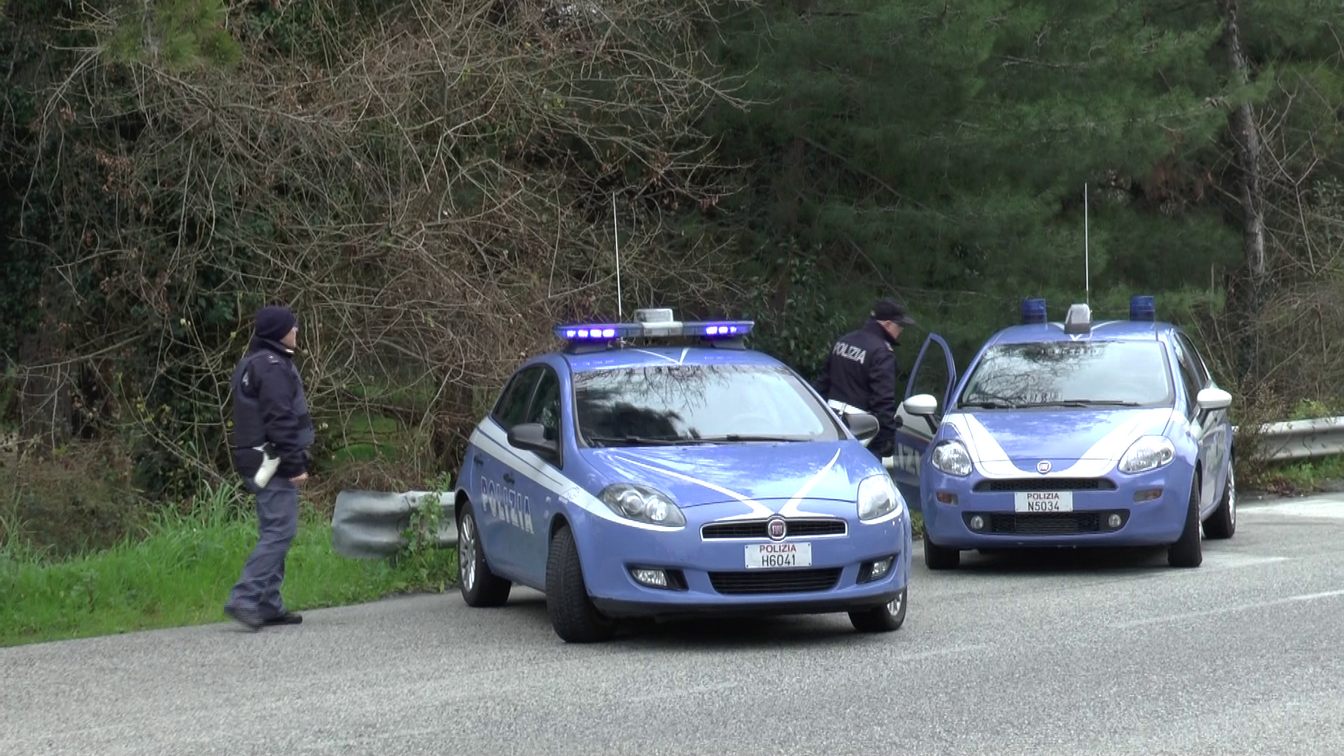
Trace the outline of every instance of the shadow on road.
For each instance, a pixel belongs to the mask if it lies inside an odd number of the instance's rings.
[[[620,621],[615,639],[597,647],[614,646],[631,649],[650,650],[672,646],[682,651],[739,651],[757,648],[762,650],[780,648],[817,648],[868,641],[875,642],[899,637],[901,633],[865,634],[854,631],[845,613],[815,615],[713,617],[665,620],[629,619]],[[551,630],[544,597],[530,593],[525,596],[511,597],[508,606],[514,622],[534,622]]]

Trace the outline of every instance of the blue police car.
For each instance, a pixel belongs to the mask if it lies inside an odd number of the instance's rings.
[[[904,622],[912,533],[904,500],[880,462],[862,444],[877,432],[877,419],[863,413],[840,419],[806,382],[781,362],[743,346],[753,322],[677,322],[668,309],[638,310],[635,322],[560,326],[554,330],[566,346],[522,363],[471,435],[456,486],[460,588],[468,606],[503,605],[514,583],[542,590],[554,630],[567,642],[605,640],[620,618],[847,612],[858,631],[894,631]]]
[[[893,474],[902,490],[919,501],[924,520],[924,558],[931,570],[957,567],[961,550],[1024,547],[1166,545],[1171,566],[1196,567],[1202,563],[1201,528],[1208,539],[1232,538],[1236,525],[1236,487],[1233,469],[1233,434],[1227,411],[1232,397],[1217,386],[1196,347],[1179,327],[1156,320],[1152,296],[1132,297],[1129,320],[1093,321],[1088,305],[1072,304],[1063,322],[1047,322],[1045,301],[1032,298],[1023,303],[1023,323],[998,332],[983,345],[960,381],[945,340],[932,334],[926,342],[913,369],[903,404]],[[913,391],[930,371],[942,379],[943,397]]]

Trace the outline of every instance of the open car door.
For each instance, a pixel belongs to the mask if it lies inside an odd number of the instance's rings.
[[[900,425],[897,430],[893,456],[884,460],[904,498],[915,509],[919,509],[919,468],[921,459],[928,447],[946,409],[958,377],[952,353],[945,339],[935,333],[930,333],[921,348],[909,376],[904,399],[920,395],[930,395],[938,402],[933,415],[924,416],[910,413],[905,400],[898,405],[897,414]]]

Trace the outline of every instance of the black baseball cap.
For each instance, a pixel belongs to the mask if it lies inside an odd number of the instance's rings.
[[[905,326],[915,325],[916,321],[909,315],[903,305],[891,298],[883,298],[874,303],[871,313],[872,318],[879,321],[890,321]]]

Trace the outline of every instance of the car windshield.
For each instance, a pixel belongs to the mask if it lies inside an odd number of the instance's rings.
[[[1174,401],[1163,347],[1158,342],[1092,341],[1053,341],[1049,342],[999,345],[989,348],[976,366],[957,403],[960,408],[1005,409],[1033,407],[1169,406]]]
[[[665,445],[778,441],[839,440],[843,437],[828,408],[818,402],[796,375],[782,366],[728,365],[668,365],[597,370],[575,374],[574,381],[579,436],[585,444],[596,446]]]

